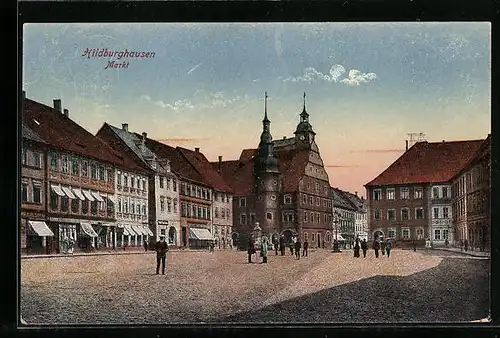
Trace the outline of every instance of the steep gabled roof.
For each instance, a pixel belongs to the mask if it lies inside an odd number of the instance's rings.
[[[22,138],[44,144],[47,143],[42,139],[41,139],[39,135],[37,135],[34,131],[29,128],[24,124],[22,124]]]
[[[344,191],[341,190],[337,188],[331,188],[331,194],[333,201],[333,206],[336,207],[353,211],[357,211],[356,207],[351,201]]]
[[[203,153],[180,147],[177,147],[176,150],[181,153],[184,157],[191,165],[200,175],[205,183],[210,186],[220,191],[229,192],[232,190],[229,184],[226,183],[223,178],[212,166]]]
[[[362,199],[358,196],[349,192],[343,192],[346,197],[350,200],[351,204],[355,207],[357,211],[362,212],[366,212],[366,204],[364,199]]]
[[[23,123],[49,145],[58,149],[67,151],[71,153],[104,162],[136,170],[142,171],[144,169],[137,166],[133,160],[116,152],[106,143],[86,130],[68,117],[53,108],[30,99],[25,99],[23,105]]]
[[[472,166],[480,161],[488,152],[491,154],[491,134],[489,134],[487,138],[483,141],[476,152],[471,158],[468,162],[468,163],[463,166],[460,171],[456,173],[453,178],[456,178],[462,174],[463,172],[467,170]]]
[[[470,140],[468,141],[436,142],[431,143],[427,142],[419,142],[415,144],[384,171],[373,180],[364,186],[372,186],[421,183],[446,182],[453,178],[475,154],[483,140]]]
[[[305,174],[305,168],[309,160],[309,150],[291,151],[285,151],[277,152],[276,155],[278,159],[278,167],[283,176],[283,189],[285,193],[297,191],[300,181]]]
[[[221,171],[220,173],[224,179],[231,187],[233,193],[237,196],[247,196],[252,194],[254,181],[253,168],[253,159],[249,159],[245,161],[236,160],[228,161],[221,161]],[[218,169],[218,162],[213,162],[211,165]]]

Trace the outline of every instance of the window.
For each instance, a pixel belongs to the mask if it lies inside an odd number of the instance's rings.
[[[397,238],[396,237],[396,231],[393,229],[389,229],[388,232],[388,238],[393,239]]]
[[[285,195],[284,198],[284,203],[287,204],[291,204],[292,202],[292,196],[288,194],[289,195]]]
[[[27,157],[27,152],[25,148],[22,148],[22,163],[23,165],[27,165],[28,164]]]
[[[293,222],[293,213],[284,213],[284,218],[283,216],[284,222]]]
[[[304,241],[307,241],[308,239],[308,233],[306,232],[304,232]]]
[[[403,230],[402,228],[402,238],[405,239],[409,239],[410,237],[410,230],[408,228],[404,228]]]
[[[401,199],[405,200],[409,199],[409,189],[406,187],[404,187],[400,189],[400,191]]]
[[[271,195],[271,200],[274,200],[272,201],[276,200],[276,196],[275,195]]]
[[[122,211],[122,199],[120,198],[118,198],[118,212],[121,213]]]
[[[68,155],[62,155],[62,172],[65,173],[69,173],[69,166]]]
[[[449,197],[448,193],[449,195],[448,187],[442,187],[442,194],[443,198],[447,198]]]
[[[381,218],[381,213],[380,209],[375,209],[374,212],[374,219],[376,220],[380,220]]]
[[[416,216],[415,219],[424,219],[424,212],[423,208],[418,208],[414,211],[416,212]]]
[[[320,198],[318,197],[316,197],[316,205],[319,206],[321,205]]]
[[[164,198],[160,198],[160,211],[163,212],[165,211],[165,202]]]
[[[97,165],[94,163],[92,163],[91,166],[91,178],[93,179],[97,179]],[[63,161],[64,163],[64,158]],[[64,172],[64,169],[63,170]]]
[[[34,153],[33,151],[34,162],[34,166],[38,168],[41,168],[41,155],[40,153],[35,151]]]
[[[311,196],[309,198],[309,203],[312,205],[314,205],[314,198],[315,197]]]
[[[240,214],[240,224],[242,225],[246,225],[247,223],[247,215],[245,214]]]
[[[312,240],[311,238],[312,242],[315,242],[315,233],[312,233]]]
[[[424,232],[422,228],[418,228],[417,230],[416,228],[416,235],[418,240],[423,239],[424,235]]]
[[[328,224],[328,214],[325,213],[324,216],[324,223],[327,224]]]
[[[122,175],[119,171],[117,174],[117,185],[120,186],[122,185]]]
[[[304,211],[304,222],[307,223],[308,221],[308,216],[307,218],[308,215],[306,211]]]
[[[128,176],[129,175],[125,174],[123,176],[123,185],[126,187],[128,187]]]
[[[105,170],[104,166],[100,165],[102,166],[99,166],[99,180],[104,181],[105,179]]]
[[[315,188],[316,192],[319,192],[319,183],[315,183]]]
[[[173,184],[172,182],[173,187],[173,191],[176,192],[177,190],[177,181],[174,177],[173,180]]]
[[[109,168],[107,170],[107,180],[108,182],[112,182],[113,180],[113,170]]]
[[[69,198],[66,196],[62,196],[61,199],[61,211],[66,212],[70,211],[69,210]]]
[[[316,222],[319,223],[320,223],[320,213],[316,213]]]
[[[159,181],[160,188],[164,188],[164,179],[165,178],[161,177],[160,176]]]
[[[445,229],[443,231],[443,239],[449,239],[449,230]]]
[[[171,178],[169,177],[167,177],[167,181],[165,182],[167,182],[166,186],[167,190],[170,190],[171,184]]]
[[[79,212],[79,200],[77,199],[72,199],[71,202],[71,212],[76,214],[77,213]]]
[[[180,194],[185,195],[186,185],[185,183],[181,183]]]
[[[177,213],[178,203],[178,202],[177,198],[174,198],[173,201],[173,212],[176,213]]]
[[[449,209],[448,207],[444,207],[443,210],[443,218],[449,218]]]
[[[307,195],[305,194],[302,195],[302,200],[303,204],[307,204]]]
[[[58,157],[57,153],[51,153],[50,156],[51,170],[57,171],[58,169]]]
[[[407,208],[403,208],[401,211],[401,219],[404,220],[408,220],[409,218],[409,209]]]
[[[266,215],[266,219],[271,220],[273,219],[273,216],[271,212],[267,212]]]
[[[41,182],[33,182],[33,202],[36,203],[41,203]]]
[[[218,207],[215,207],[214,214],[214,215],[217,219],[219,216]]]
[[[56,211],[58,208],[58,196],[51,188],[50,195],[50,206],[51,210]]]
[[[97,215],[98,205],[97,206],[98,202],[99,201],[93,200],[95,201],[91,201],[90,205],[91,209],[91,214],[93,215]]]
[[[439,208],[433,208],[433,217],[434,219],[438,219],[439,217]]]
[[[327,206],[327,200],[325,199],[323,199],[323,207],[326,208]]]
[[[171,198],[167,198],[167,212],[171,212],[172,210],[172,203]]]
[[[381,200],[381,190],[379,189],[377,189],[373,191],[373,199],[376,200]]]
[[[28,187],[28,183],[26,182],[22,182],[21,187],[21,195],[23,203],[28,201],[28,193],[27,191]]]
[[[423,189],[421,188],[415,188],[414,192],[415,198],[416,199],[422,199],[423,197]]]
[[[390,220],[394,220],[396,219],[395,214],[395,210],[393,209],[389,209],[387,212],[387,219]]]
[[[129,213],[128,202],[128,201],[126,198],[123,203],[123,212],[125,213]]]
[[[135,201],[132,200],[130,204],[130,212],[131,214],[135,214]]]
[[[434,240],[441,240],[441,230],[439,229],[435,229],[434,232]]]
[[[221,208],[221,212],[222,216],[221,216],[224,220],[226,216],[225,212],[225,208]]]
[[[434,187],[432,190],[432,194],[433,196],[431,197],[435,198],[439,198],[439,189],[438,187]]]
[[[395,189],[393,188],[391,188],[386,190],[387,198],[389,200],[394,200],[395,198]]]
[[[254,225],[256,221],[256,217],[254,213],[250,213],[249,217],[249,221],[250,225],[254,226],[252,225]]]
[[[246,198],[240,198],[239,201],[239,206],[242,207],[246,207]]]
[[[146,215],[146,203],[145,201],[143,205],[142,203],[142,214],[145,215]]]
[[[72,157],[71,160],[71,171],[72,175],[79,175],[78,157]]]

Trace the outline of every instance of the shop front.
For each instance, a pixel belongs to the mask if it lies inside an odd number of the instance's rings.
[[[108,250],[115,249],[116,244],[115,241],[115,236],[116,228],[113,224],[107,223],[99,223],[92,225],[97,235],[95,242],[95,246],[98,250],[101,249],[106,249]]]
[[[26,224],[26,254],[51,254],[53,246],[53,240],[54,234],[44,221],[25,220]]]
[[[77,243],[79,250],[86,252],[90,252],[96,250],[96,247],[98,235],[90,223],[85,222],[81,222],[79,225],[80,231],[78,232]]]
[[[188,232],[189,230],[189,247],[195,249],[208,248],[210,244],[211,243],[215,241],[215,239],[209,230],[205,228],[193,227],[189,227]]]

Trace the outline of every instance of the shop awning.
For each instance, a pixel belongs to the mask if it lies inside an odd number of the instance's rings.
[[[144,226],[145,231],[147,235],[152,236],[154,236],[153,232],[150,230],[148,226]]]
[[[143,235],[145,234],[144,232],[144,228],[142,226],[132,225],[132,229],[139,235]]]
[[[94,199],[90,192],[85,190],[82,190],[82,192],[86,199],[88,199],[90,201],[94,201]]]
[[[83,201],[85,200],[85,197],[83,195],[81,190],[79,189],[77,189],[73,188],[74,195],[78,198]]]
[[[213,236],[212,235],[208,229],[200,228],[189,228],[189,237],[190,239],[205,240],[214,240]]]
[[[29,224],[36,233],[41,237],[50,236],[54,236],[53,232],[50,229],[46,224],[45,222],[41,221],[28,221]]]
[[[61,187],[62,190],[66,195],[68,197],[71,199],[75,199],[76,198],[74,194],[72,192],[70,188],[65,187]]]
[[[93,228],[90,223],[80,223],[82,229],[84,233],[91,237],[96,237],[98,236],[94,229]]]
[[[335,238],[335,234],[333,234],[333,238],[332,241],[336,239],[339,241],[345,241],[345,240],[341,234],[337,234],[337,238]]]
[[[52,190],[58,195],[61,196],[66,196],[65,194],[59,186],[51,185]]]
[[[127,233],[128,232],[127,236],[128,235],[134,236],[138,234],[133,230],[133,229],[131,225],[125,224],[124,227]],[[125,230],[124,233],[125,235]],[[140,232],[139,235],[141,234]]]
[[[92,191],[91,193],[93,197],[96,197],[94,198],[101,202],[104,202],[104,199],[100,196],[99,192],[95,191]]]

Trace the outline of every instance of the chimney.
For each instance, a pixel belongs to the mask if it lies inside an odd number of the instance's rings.
[[[442,140],[443,143],[445,143],[445,140]]]
[[[123,123],[122,126],[122,130],[126,131],[127,133],[128,131],[128,123]]]
[[[25,100],[26,98],[26,91],[23,90],[22,93],[22,99]]]
[[[54,109],[60,113],[62,113],[62,110],[61,99],[55,99],[53,100],[54,108]]]
[[[195,152],[198,153],[199,153],[200,148],[199,147],[195,147]]]
[[[218,156],[218,172],[221,172],[221,168],[222,156]]]
[[[286,138],[286,136],[283,136],[283,140],[287,139]]]
[[[69,110],[65,108],[63,111],[63,113],[65,117],[69,117]]]
[[[356,190],[355,192],[355,196],[358,196],[358,192]]]
[[[408,151],[408,148],[409,142],[410,141],[406,140],[406,151]]]
[[[144,132],[142,134],[142,143],[145,144],[147,139],[147,134],[148,133]]]

